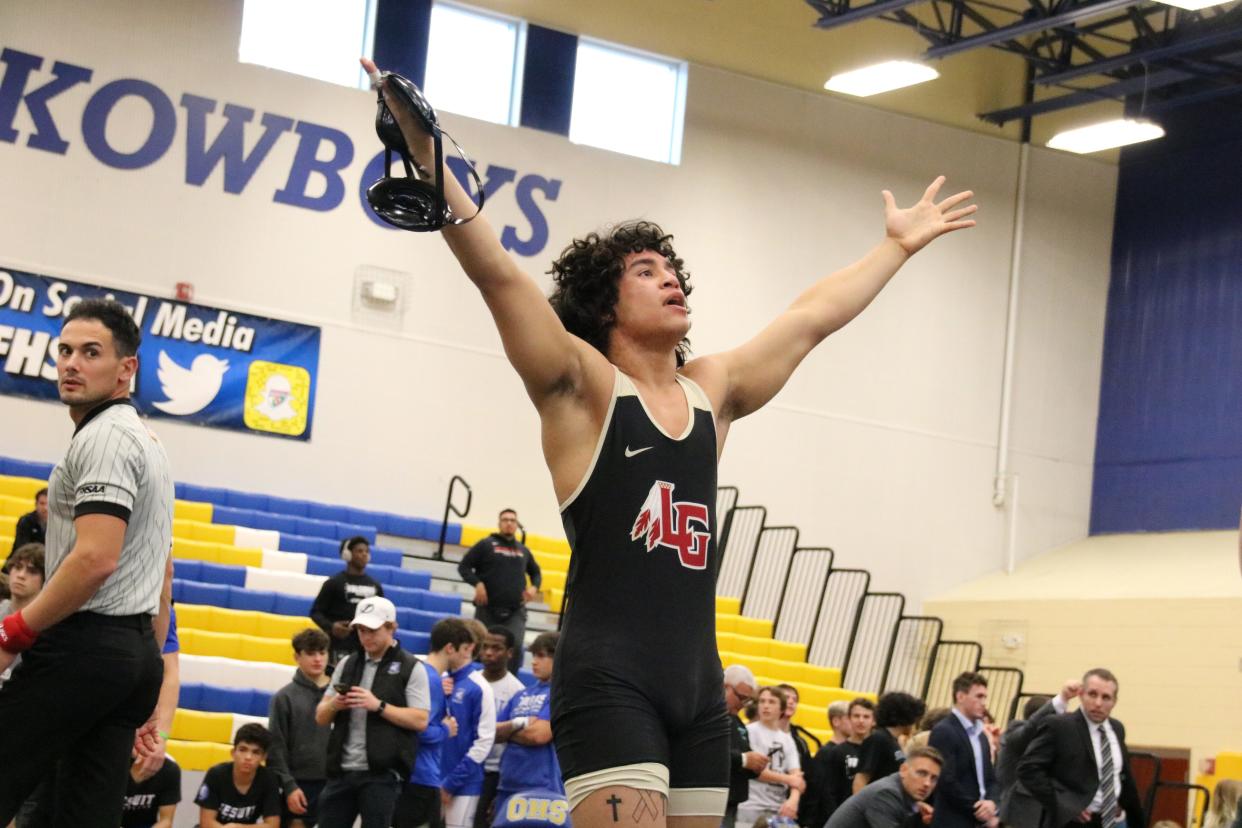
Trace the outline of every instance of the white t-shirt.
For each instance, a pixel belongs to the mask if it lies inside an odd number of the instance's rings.
[[[747,724],[751,750],[766,755],[769,759],[768,770],[778,773],[787,773],[800,769],[799,755],[791,735],[783,731],[770,729],[758,721]],[[754,778],[749,780],[749,797],[744,803],[748,811],[765,810],[777,811],[783,805],[788,796],[789,789],[785,785],[760,781]]]
[[[511,698],[526,687],[512,672],[506,672],[505,676],[496,681],[489,681],[494,696],[497,718],[497,722],[501,721],[500,715]],[[498,741],[494,745],[484,764],[485,772],[498,772],[501,758],[507,743]]]

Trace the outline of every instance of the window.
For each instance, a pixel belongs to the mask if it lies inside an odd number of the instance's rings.
[[[672,164],[679,164],[684,117],[686,63],[581,38],[577,54],[570,131],[570,141]]]
[[[371,54],[371,35],[374,28],[374,0],[244,0],[239,59],[243,62],[261,65],[350,87],[367,88],[369,83],[358,62],[359,56]]]
[[[500,124],[517,125],[519,118],[521,70],[524,57],[524,21],[437,1],[432,7],[425,84],[427,97],[436,108]]]

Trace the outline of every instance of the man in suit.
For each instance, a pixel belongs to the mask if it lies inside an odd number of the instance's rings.
[[[1038,828],[1042,811],[1038,801],[1029,796],[1013,797],[1016,786],[1018,764],[1034,736],[1038,722],[1050,716],[1067,713],[1067,706],[1070,700],[1081,695],[1082,683],[1077,678],[1065,682],[1058,696],[1035,695],[1029,698],[1024,708],[1023,719],[1014,720],[1009,723],[1001,739],[996,766],[998,789],[998,811],[1002,823],[1020,828]]]
[[[1036,725],[1036,732],[1018,766],[1018,789],[1014,793],[1032,797],[1043,806],[1042,828],[1077,828],[1082,825],[1097,828],[1142,828],[1145,821],[1131,767],[1122,723],[1110,717],[1117,699],[1118,685],[1116,677],[1107,669],[1097,668],[1085,673],[1082,684],[1081,707],[1077,712],[1047,717]]]
[[[952,684],[954,703],[949,715],[933,727],[928,743],[944,757],[944,765],[934,801],[933,828],[995,828],[998,824],[996,801],[996,777],[992,762],[990,744],[983,730],[988,694],[986,677],[974,672],[964,672]]]

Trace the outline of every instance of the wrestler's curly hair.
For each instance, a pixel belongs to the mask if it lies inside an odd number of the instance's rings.
[[[552,264],[554,288],[549,300],[565,328],[606,355],[610,331],[615,324],[614,310],[619,294],[618,284],[626,255],[651,250],[666,258],[673,268],[686,297],[691,293],[690,276],[671,244],[673,237],[651,221],[637,220],[621,223],[602,233],[593,232],[582,238],[573,240]],[[683,338],[676,348],[677,367],[684,365],[690,352],[689,338]]]

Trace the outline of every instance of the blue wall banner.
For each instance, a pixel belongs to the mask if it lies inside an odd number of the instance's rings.
[[[142,334],[138,371],[132,397],[143,416],[167,418],[200,425],[303,440],[311,436],[321,333],[316,327],[19,271],[0,270],[0,394],[58,401],[56,358],[58,337],[64,316],[83,298],[112,297],[129,309]]]

